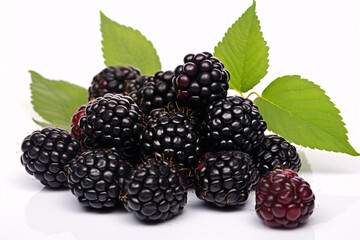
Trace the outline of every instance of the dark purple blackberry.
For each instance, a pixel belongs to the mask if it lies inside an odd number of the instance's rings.
[[[135,145],[142,130],[141,124],[143,119],[142,114],[137,105],[131,97],[118,94],[107,94],[103,97],[100,97],[86,107],[86,115],[80,119],[80,125],[84,130],[83,132],[85,136],[83,143],[85,147],[93,149],[101,147],[107,148],[111,148],[113,147],[119,150],[132,148]]]
[[[139,102],[139,106],[142,111],[146,115],[150,113],[153,109],[166,107],[169,104],[175,104],[176,96],[176,92],[172,85],[172,81],[174,74],[172,71],[168,71],[164,72],[159,70],[154,77],[154,81],[148,81],[144,86],[139,92],[140,101]],[[176,106],[169,107],[173,109]]]
[[[23,153],[21,157],[21,162],[29,174],[32,175],[44,185],[54,188],[68,187],[66,176],[66,166],[70,160],[76,156],[81,150],[80,144],[77,140],[72,138],[68,132],[62,129],[48,127],[41,130],[36,130],[25,138],[22,144],[21,149]]]
[[[245,99],[238,96],[230,96],[223,99],[220,99],[209,105],[206,109],[207,114],[202,123],[205,138],[212,149],[219,150],[234,150],[232,149],[240,150],[247,153],[251,153],[255,149],[260,146],[264,136],[264,132],[267,127],[265,122],[260,114],[256,105],[249,99]]]
[[[300,171],[301,165],[301,160],[296,150],[296,148],[283,138],[277,135],[270,135],[264,137],[262,144],[256,149],[253,155],[254,159],[259,171],[261,177],[266,175],[268,172],[273,170],[277,168],[284,169],[290,169],[296,172]]]
[[[132,172],[126,183],[125,191],[127,195],[123,198],[125,208],[129,211],[133,211],[138,219],[146,221],[155,221],[166,220],[181,213],[187,202],[187,188],[185,178],[187,177],[179,173],[168,161],[158,161],[154,159],[150,159],[147,163],[142,164],[136,167]]]
[[[179,65],[175,70],[175,75],[173,79],[173,86],[177,92],[179,101],[184,105],[193,109],[202,110],[209,104],[215,100],[226,97],[229,86],[228,82],[230,78],[230,74],[224,67],[223,63],[209,53],[205,52],[202,53],[186,55],[184,59],[184,65]]]
[[[168,111],[164,109],[154,109],[145,120],[146,126],[142,132],[139,139],[140,147],[143,159],[147,159],[153,157],[160,159],[163,157],[170,159],[181,168],[189,171],[189,179],[191,184],[192,175],[192,171],[197,165],[198,160],[201,156],[202,152],[199,129],[200,125],[199,120],[195,117],[191,116],[191,111],[185,108],[175,111]]]
[[[112,207],[116,206],[120,202],[119,198],[123,192],[125,184],[125,180],[131,171],[131,167],[126,161],[122,159],[118,153],[107,149],[97,149],[84,152],[69,163],[68,172],[68,182],[72,193],[78,198],[79,202],[85,206],[95,208]]]
[[[249,191],[257,184],[259,177],[258,172],[254,166],[252,158],[246,153],[238,151],[224,151],[222,152],[206,153],[201,159],[195,173],[195,188],[197,197],[209,203],[214,204],[219,207],[223,207],[236,206],[244,204],[248,198]]]
[[[136,68],[125,66],[111,66],[104,69],[98,74],[93,78],[91,85],[88,90],[89,97],[89,101],[98,97],[101,97],[108,93],[119,93],[128,95],[131,89],[127,88],[129,83],[134,83],[138,79],[140,75],[140,71]]]

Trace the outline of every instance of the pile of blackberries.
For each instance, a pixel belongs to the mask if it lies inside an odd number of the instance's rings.
[[[59,128],[48,127],[27,136],[23,142],[21,161],[28,173],[36,177],[43,184],[52,188],[69,187],[80,203],[88,207],[97,208],[122,206],[131,211],[141,220],[150,221],[166,220],[181,213],[186,205],[188,188],[194,188],[198,198],[221,208],[243,205],[246,201],[251,190],[256,189],[257,197],[256,211],[266,224],[276,227],[293,227],[303,222],[313,212],[314,196],[306,182],[294,179],[301,166],[301,162],[294,146],[281,137],[274,135],[265,136],[266,125],[256,105],[249,99],[238,96],[227,96],[230,76],[223,63],[209,53],[204,52],[196,54],[189,54],[184,57],[184,64],[178,66],[172,71],[160,71],[151,76],[142,76],[139,70],[133,67],[117,66],[106,68],[94,77],[89,90],[89,102],[78,109],[71,120],[71,134]],[[285,200],[280,196],[285,190],[290,194]],[[282,186],[272,188],[271,185]]]

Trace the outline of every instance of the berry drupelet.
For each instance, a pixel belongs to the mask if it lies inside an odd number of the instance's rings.
[[[210,147],[215,150],[240,150],[247,153],[252,153],[255,148],[259,147],[264,137],[264,131],[266,130],[267,126],[259,112],[258,108],[250,99],[246,99],[238,96],[231,96],[217,100],[206,108],[205,112],[207,112],[202,123],[202,128],[204,136]]]
[[[126,188],[125,186],[126,195],[123,199],[125,208],[129,211],[134,212],[136,217],[144,221],[157,221],[169,219],[181,213],[187,202],[187,195],[186,176],[178,172],[170,162],[163,160],[148,159],[146,163],[139,165],[132,171],[130,176],[126,182]]]
[[[32,175],[43,184],[52,188],[58,188],[67,187],[68,185],[66,178],[66,166],[70,160],[76,156],[81,150],[80,144],[77,140],[72,138],[68,132],[62,129],[48,127],[41,130],[36,130],[25,138],[21,146],[21,149],[23,153],[21,157],[21,162],[29,174]]]
[[[257,183],[259,179],[257,170],[255,169],[252,158],[248,154],[238,151],[222,151],[218,152],[207,153],[200,159],[199,164],[195,171],[195,188],[197,197],[207,202],[215,205],[219,207],[239,206],[245,203],[248,198],[249,192]]]
[[[265,224],[271,227],[282,228],[294,228],[307,221],[307,220],[313,212],[315,204],[315,196],[312,191],[309,184],[290,169],[280,170],[282,169],[277,169],[270,172],[260,179],[259,183],[256,188],[256,204],[255,208],[258,216]]]
[[[203,52],[204,53],[193,54],[189,54],[184,57],[184,64],[175,68],[175,75],[173,79],[173,86],[177,92],[179,101],[185,106],[195,109],[203,111],[203,108],[215,100],[226,97],[229,86],[228,82],[230,78],[230,74],[224,67],[223,63],[209,53]]]

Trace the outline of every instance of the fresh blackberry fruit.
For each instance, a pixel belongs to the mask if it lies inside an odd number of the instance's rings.
[[[191,111],[185,108],[182,108],[176,111],[168,111],[164,109],[154,109],[144,121],[146,125],[140,136],[139,140],[141,152],[143,159],[147,159],[153,157],[160,159],[163,157],[170,159],[181,168],[188,170],[190,184],[192,181],[192,171],[197,165],[198,160],[201,156],[202,152],[201,140],[199,130],[200,125],[199,120],[195,117],[191,116]]]
[[[258,108],[250,99],[246,99],[238,96],[230,96],[223,99],[220,99],[209,105],[206,109],[207,114],[202,123],[202,128],[204,136],[211,148],[217,150],[234,150],[232,149],[240,150],[247,153],[251,153],[255,149],[259,147],[264,137],[264,132],[267,127],[265,122],[259,112]]]
[[[296,172],[300,171],[301,165],[301,160],[296,150],[296,148],[283,138],[277,135],[268,135],[270,136],[265,136],[263,141],[259,148],[256,149],[253,155],[255,161],[259,171],[261,177],[270,171],[276,168],[285,169],[290,169]]]
[[[95,149],[101,147],[110,148],[114,147],[118,150],[128,149],[136,145],[139,136],[142,130],[141,124],[143,119],[142,114],[137,105],[131,97],[118,94],[107,94],[103,97],[99,97],[86,107],[86,115],[80,119],[80,127],[84,129],[84,133],[85,137],[82,144],[87,148]]]
[[[256,204],[255,208],[258,216],[267,226],[278,228],[294,228],[307,221],[307,220],[313,212],[315,204],[314,205],[315,197],[309,184],[290,169],[280,170],[282,169],[277,169],[270,172],[260,179],[259,183],[256,188]]]
[[[132,172],[126,183],[125,191],[127,192],[123,199],[125,208],[129,211],[133,211],[138,219],[146,221],[157,221],[170,219],[172,217],[181,213],[187,202],[187,187],[185,181],[186,176],[178,172],[171,163],[161,160],[150,159],[145,163],[137,166]]]
[[[104,69],[98,74],[93,78],[91,85],[88,90],[89,100],[94,99],[98,97],[101,97],[108,93],[121,93],[126,95],[130,93],[127,85],[130,83],[134,83],[135,80],[139,78],[140,74],[139,70],[135,68],[127,66],[111,66]]]
[[[238,151],[222,151],[220,152],[214,152],[206,153],[200,160],[195,172],[195,188],[197,197],[209,203],[214,204],[219,207],[223,207],[238,206],[244,204],[248,198],[249,193],[252,187],[256,185],[259,179],[258,172],[254,166],[252,158],[246,153]]]
[[[179,101],[186,106],[197,110],[202,109],[215,100],[226,97],[229,86],[228,82],[230,78],[230,74],[224,67],[223,63],[209,53],[204,52],[202,53],[186,55],[184,59],[184,65],[179,65],[175,70],[175,75],[173,79],[173,85],[178,95]]]
[[[122,159],[118,153],[107,149],[97,149],[84,152],[69,163],[68,172],[68,181],[71,191],[78,199],[81,204],[87,207],[98,208],[118,206],[120,196],[123,192],[125,184],[125,180],[131,171],[131,167],[126,161]]]
[[[22,143],[21,148],[23,153],[21,157],[21,162],[29,174],[32,175],[44,185],[53,188],[60,188],[68,186],[66,178],[66,166],[70,160],[76,156],[81,150],[80,144],[77,140],[72,138],[68,132],[62,129],[48,127],[41,130],[37,130],[26,137]]]
[[[144,114],[148,115],[153,109],[166,107],[169,103],[173,105],[176,99],[176,92],[172,85],[172,79],[175,74],[171,71],[162,72],[164,71],[158,71],[154,77],[154,81],[147,81],[143,88],[139,91],[139,95],[140,99],[139,104],[140,109],[142,110]],[[176,106],[169,107],[173,109]]]

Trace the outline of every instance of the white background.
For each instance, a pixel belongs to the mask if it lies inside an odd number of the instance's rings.
[[[311,184],[316,195],[316,209],[308,224],[291,231],[269,229],[260,222],[254,210],[254,200],[252,195],[243,208],[230,211],[223,211],[207,207],[190,192],[188,205],[180,216],[168,222],[154,225],[144,224],[136,220],[132,214],[118,210],[97,212],[83,209],[69,191],[52,191],[45,189],[32,177],[26,173],[20,162],[20,144],[25,136],[38,128],[30,119],[36,116],[30,102],[30,76],[27,70],[34,70],[51,79],[63,79],[85,87],[89,85],[93,76],[104,68],[102,56],[99,9],[115,21],[139,30],[153,43],[160,57],[163,70],[173,69],[181,63],[184,55],[191,52],[212,51],[227,29],[251,4],[252,0],[234,1],[83,1],[15,1],[1,1],[0,10],[0,92],[1,101],[0,162],[0,239],[99,239],[139,237],[146,239],[201,239],[250,239],[277,239],[281,238],[300,239],[359,239],[360,189],[358,185],[360,177],[360,157],[353,157],[343,154],[301,149],[301,153],[309,163],[301,173]],[[327,93],[339,109],[349,132],[349,141],[356,150],[360,152],[360,97],[360,1],[321,1],[257,0],[257,10],[264,35],[270,49],[270,65],[268,73],[255,90],[260,93],[275,77],[291,74],[298,74],[320,85]]]

